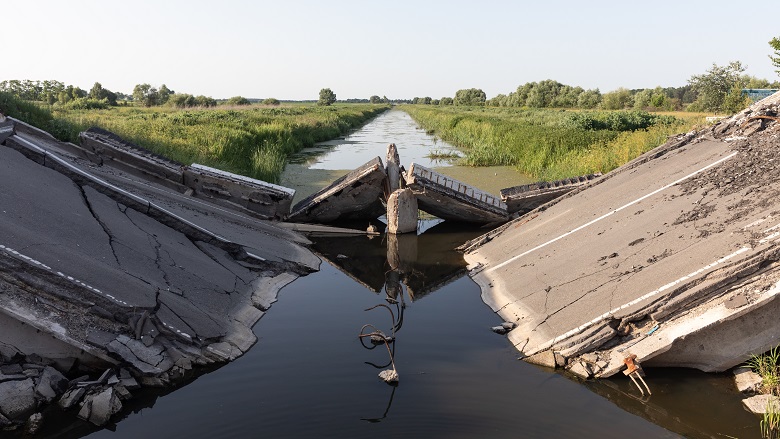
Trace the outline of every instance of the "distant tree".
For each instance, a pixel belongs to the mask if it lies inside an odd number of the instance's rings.
[[[480,89],[472,88],[470,89],[462,89],[457,91],[454,100],[454,105],[481,106],[485,104],[486,100],[486,96],[485,92]]]
[[[698,94],[698,96],[695,102],[697,108],[700,108],[705,111],[718,112],[724,110],[724,103],[727,95],[734,92],[735,86],[740,85],[740,75],[745,69],[739,61],[734,61],[725,66],[719,66],[714,63],[712,67],[705,73],[701,75],[695,75],[690,78],[688,82]],[[730,99],[734,101],[736,97]]]
[[[582,108],[590,109],[595,108],[601,103],[602,96],[599,89],[591,89],[583,91],[578,97],[577,100],[577,107]]]
[[[319,93],[319,98],[316,105],[325,106],[329,106],[336,102],[336,94],[329,88],[322,88]]]
[[[439,101],[439,105],[453,105],[454,103],[454,102],[453,98],[449,97],[442,97]]]
[[[151,84],[138,84],[134,87],[133,92],[133,97],[134,101],[146,107],[158,105],[159,99],[158,90],[150,85]]]
[[[226,102],[227,106],[228,105],[238,106],[251,105],[251,103],[247,98],[240,96],[236,96],[229,98]]]
[[[264,105],[276,106],[280,105],[280,101],[278,99],[274,98],[266,98],[260,103]]]
[[[374,104],[378,104],[382,102],[382,99],[377,95],[372,95],[369,99],[369,103]]]
[[[779,69],[775,71],[780,75],[780,38],[776,37],[769,41],[770,47],[775,50],[774,55],[769,56],[774,66]]]
[[[158,94],[157,101],[157,105],[162,105],[166,103],[171,95],[175,93],[164,84],[163,83],[157,93]]]
[[[109,90],[102,87],[101,83],[95,82],[93,86],[87,96],[89,99],[98,100],[105,100],[109,105],[113,106],[117,106],[117,95]]]
[[[606,93],[602,96],[601,107],[608,110],[617,110],[629,108],[633,106],[633,97],[630,90],[621,87],[614,91]]]
[[[211,97],[207,97],[203,95],[199,95],[194,98],[195,100],[196,106],[207,107],[216,107],[217,103],[217,101]]]
[[[167,104],[179,108],[195,107],[197,104],[193,95],[184,93],[175,93],[169,97]]]

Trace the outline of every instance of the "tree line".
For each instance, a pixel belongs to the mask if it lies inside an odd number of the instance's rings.
[[[59,105],[75,109],[97,109],[115,106],[132,104],[148,107],[168,105],[179,108],[202,107],[216,107],[220,101],[208,96],[185,93],[178,93],[168,88],[165,84],[155,87],[147,83],[136,84],[131,94],[127,94],[112,91],[103,87],[100,82],[95,82],[92,88],[88,91],[84,90],[77,86],[66,85],[62,82],[54,80],[35,81],[31,80],[2,80],[0,84],[0,91],[9,93],[24,100],[41,102],[51,105]],[[234,106],[251,105],[252,101],[242,96],[234,96],[220,103]],[[265,105],[280,105],[280,101],[275,98],[267,98],[260,102]]]

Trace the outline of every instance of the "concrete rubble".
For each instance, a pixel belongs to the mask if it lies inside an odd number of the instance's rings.
[[[780,225],[777,210],[780,205],[780,151],[777,146],[780,135],[780,94],[776,94],[703,130],[670,138],[667,143],[580,188],[547,203],[463,246],[473,279],[481,286],[484,301],[504,319],[518,324],[507,336],[524,357],[553,365],[551,353],[564,359],[553,363],[583,378],[611,376],[625,368],[623,360],[633,354],[645,367],[676,366],[712,371],[725,371],[778,344],[780,300],[775,300],[780,292]]]

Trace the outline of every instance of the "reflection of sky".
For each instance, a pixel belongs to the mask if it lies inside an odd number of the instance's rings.
[[[412,162],[428,167],[450,165],[449,161],[434,161],[424,157],[434,151],[457,152],[454,147],[420,129],[408,114],[400,110],[394,109],[381,115],[360,129],[343,139],[326,142],[304,150],[290,159],[290,163],[301,163],[312,169],[343,170],[356,168],[378,156],[385,162],[388,143],[395,143],[399,153],[401,164],[408,169]]]

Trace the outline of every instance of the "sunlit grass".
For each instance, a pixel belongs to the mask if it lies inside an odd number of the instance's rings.
[[[507,108],[414,106],[406,105],[401,108],[409,113],[420,126],[460,148],[464,153],[463,164],[474,166],[506,165],[515,167],[521,172],[540,180],[553,180],[600,172],[605,173],[665,142],[670,135],[687,131],[704,121],[703,115],[687,113],[655,114],[636,112],[582,111]]]
[[[52,123],[60,125],[57,135],[65,140],[77,141],[78,133],[94,126],[114,132],[125,139],[157,153],[186,164],[195,162],[271,182],[278,182],[289,156],[317,142],[336,138],[360,126],[390,107],[379,105],[344,104],[325,107],[310,105],[285,105],[274,107],[255,105],[238,108],[194,109],[118,107],[101,110],[77,110],[54,107],[42,108],[51,112],[53,121],[40,128],[47,129]]]

